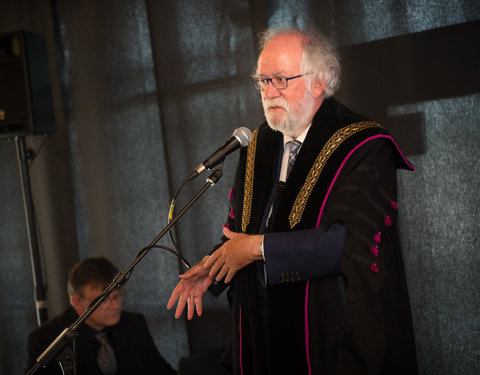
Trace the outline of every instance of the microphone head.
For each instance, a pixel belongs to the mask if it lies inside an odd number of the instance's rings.
[[[238,140],[241,146],[242,147],[243,147],[247,146],[250,142],[252,138],[252,134],[250,130],[245,127],[241,127],[236,129],[232,135],[233,136]]]

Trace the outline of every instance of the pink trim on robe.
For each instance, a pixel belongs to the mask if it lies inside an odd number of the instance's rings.
[[[318,229],[326,202],[333,187],[338,177],[346,162],[357,149],[369,141],[378,138],[386,138],[391,140],[394,144],[404,160],[405,163],[413,170],[415,169],[407,160],[396,143],[391,136],[383,135],[376,135],[365,140],[352,149],[341,164],[334,177],[328,189],[321,207],[317,221],[316,226]],[[309,281],[306,282],[305,299],[305,333],[306,353],[306,357],[308,369],[308,374],[311,375],[311,366],[309,350],[309,336],[308,311],[309,289]],[[241,315],[241,306],[240,309],[239,323],[240,339],[240,373],[243,375],[242,354],[242,338]],[[376,264],[372,264],[372,268],[376,268]],[[378,267],[377,270],[372,269],[373,272],[378,272]],[[232,189],[229,194],[229,198],[232,194]]]
[[[391,136],[379,134],[366,139],[353,148],[348,154],[344,160],[341,164],[334,177],[330,185],[326,194],[320,210],[317,222],[317,227],[319,226],[320,222],[326,202],[333,187],[340,173],[344,166],[347,161],[355,151],[369,141],[380,138],[390,139],[396,147],[398,151],[402,157],[404,161],[412,170],[416,169],[410,164],[401,151],[399,147],[395,141]]]
[[[321,207],[315,228],[319,227],[325,205],[331,191],[340,173],[344,166],[347,161],[355,151],[369,141],[380,138],[384,138],[389,139],[393,142],[404,161],[413,171],[415,168],[408,161],[403,154],[395,141],[391,136],[379,134],[368,138],[363,141],[353,148],[347,155],[341,164],[334,177],[328,189]],[[309,351],[309,342],[308,319],[308,301],[309,281],[307,281],[305,296],[305,329],[306,351],[306,357],[308,369],[308,374],[311,375],[311,367]]]

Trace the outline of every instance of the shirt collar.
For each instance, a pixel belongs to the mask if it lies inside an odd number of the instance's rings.
[[[304,142],[308,132],[312,124],[310,122],[310,124],[297,138],[293,138],[285,134],[283,134],[283,142],[284,148],[285,150],[285,145],[290,141],[295,139],[302,143]]]

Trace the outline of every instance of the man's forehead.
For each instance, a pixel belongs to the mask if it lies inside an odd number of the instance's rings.
[[[271,39],[265,46],[262,53],[271,53],[280,55],[282,52],[297,55],[301,55],[303,48],[303,42],[304,38],[299,35],[295,34],[281,34]]]
[[[262,75],[282,75],[296,73],[300,66],[302,57],[302,50],[301,40],[298,36],[288,35],[281,35],[274,38],[267,44],[261,53],[258,61],[257,74]]]
[[[301,55],[297,56],[294,54],[288,53],[288,51],[283,51],[278,53],[270,53],[262,54],[259,59],[256,74],[260,76],[282,76],[294,74],[298,74],[301,64]]]
[[[260,78],[268,78],[276,76],[285,76],[289,74],[290,73],[285,70],[277,70],[273,71],[269,71],[268,73],[257,72],[256,75],[257,76]]]
[[[86,285],[82,288],[83,294],[95,297],[96,296],[103,292],[107,285],[106,285],[95,283],[91,284],[88,284]]]

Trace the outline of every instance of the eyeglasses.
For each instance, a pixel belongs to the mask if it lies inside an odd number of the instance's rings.
[[[120,290],[120,292],[110,294],[102,303],[98,308],[100,309],[105,308],[109,306],[114,302],[118,305],[119,304],[123,301],[123,294]],[[91,298],[81,297],[87,302],[85,303],[90,304],[97,298],[89,299]]]
[[[302,74],[290,77],[278,76],[277,76],[270,78],[256,78],[254,79],[254,83],[256,88],[261,91],[265,91],[267,88],[269,83],[270,83],[278,90],[282,90],[287,88],[288,86],[288,81],[291,80],[304,76],[311,73],[305,73],[307,74]]]

